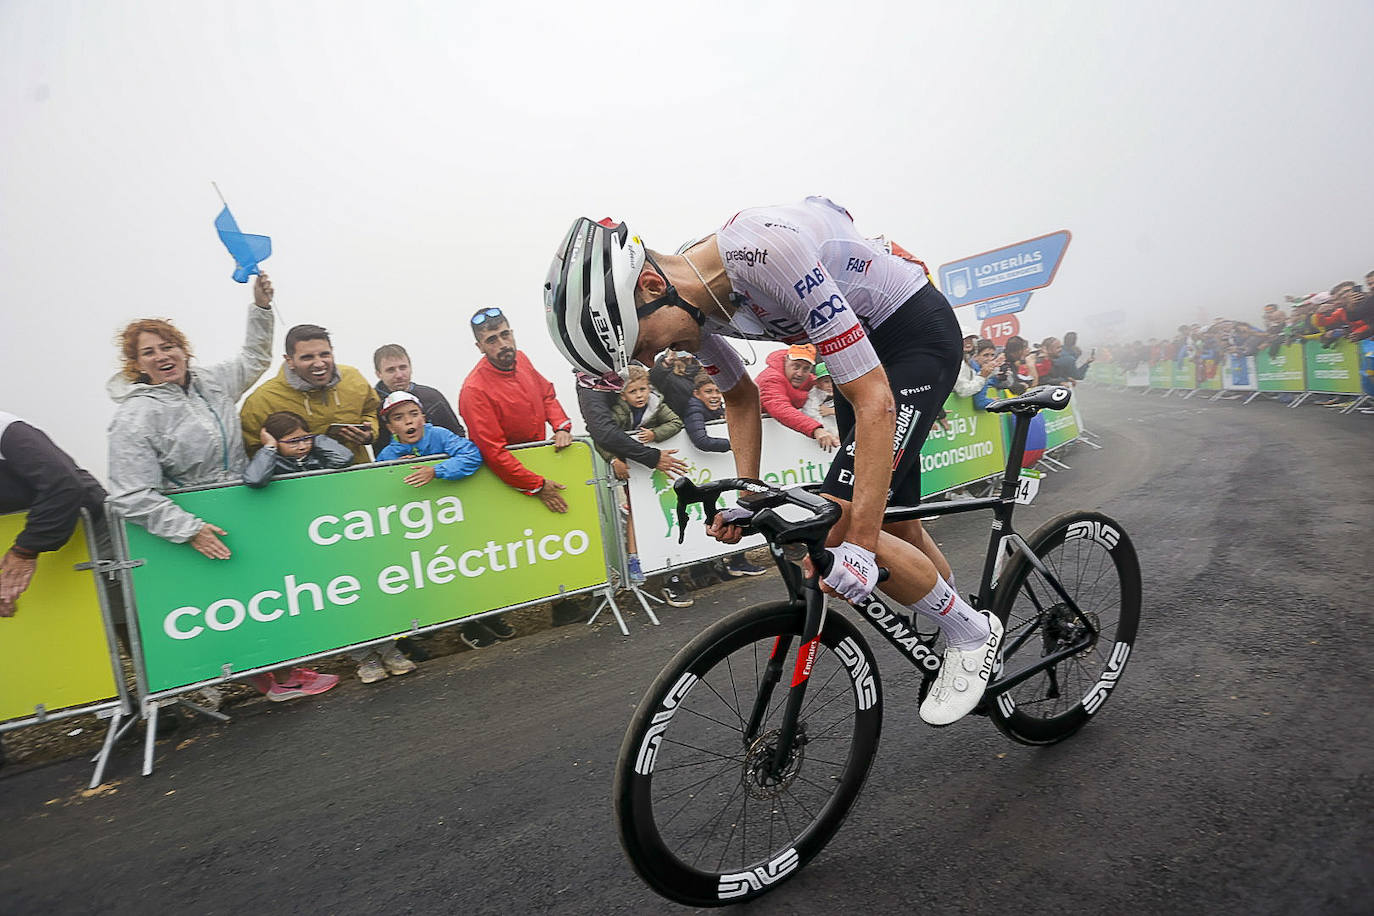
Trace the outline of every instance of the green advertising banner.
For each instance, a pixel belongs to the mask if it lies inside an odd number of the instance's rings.
[[[945,403],[947,431],[938,423],[934,426],[922,448],[920,460],[922,496],[928,496],[1000,473],[1004,470],[1006,461],[1005,444],[998,416],[974,410],[971,398],[951,395]]]
[[[436,479],[417,489],[403,482],[417,464],[394,465],[279,480],[260,490],[237,486],[172,495],[174,502],[228,532],[224,540],[234,555],[226,561],[209,560],[188,545],[171,543],[126,523],[130,557],[146,561],[132,572],[149,691],[158,692],[222,676],[226,664],[235,672],[265,666],[507,606],[522,604],[607,581],[589,445],[576,441],[561,453],[548,446],[520,450],[519,458],[529,469],[566,485],[567,514],[553,513],[540,500],[513,491],[485,467],[460,482]]]
[[[1149,367],[1149,387],[1155,389],[1170,389],[1174,388],[1173,379],[1173,362],[1169,360],[1163,360]]]
[[[1305,379],[1306,389],[1314,392],[1357,395],[1362,394],[1358,347],[1355,343],[1341,338],[1329,348],[1324,348],[1319,341],[1305,341]]]
[[[1255,357],[1258,391],[1283,391],[1300,392],[1305,390],[1305,380],[1303,350],[1301,344],[1293,343],[1280,346],[1272,357],[1268,348],[1260,349]]]
[[[1074,397],[1067,408],[1059,411],[1046,410],[1041,413],[1045,420],[1046,438],[1046,452],[1055,449],[1079,437],[1080,433],[1080,425],[1077,407],[1078,398]]]
[[[1194,360],[1186,357],[1182,363],[1172,362],[1172,377],[1173,387],[1177,389],[1186,389],[1190,390],[1196,388],[1196,364]]]

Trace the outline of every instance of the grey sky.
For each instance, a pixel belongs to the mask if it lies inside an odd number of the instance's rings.
[[[1054,286],[1034,294],[1022,326],[1034,338],[1076,327],[1092,342],[1094,314],[1123,312],[1126,334],[1149,336],[1183,320],[1256,316],[1262,303],[1328,286],[1374,268],[1370,41],[1374,3],[699,3],[688,6],[549,3],[0,2],[0,281],[6,297],[2,406],[36,421],[97,475],[105,473],[104,430],[114,409],[102,386],[116,367],[113,332],[130,318],[171,316],[208,363],[234,352],[251,292],[228,279],[233,265],[212,230],[218,180],[244,230],[272,235],[275,253],[265,264],[279,290],[280,328],[307,320],[332,328],[339,360],[371,374],[370,353],[381,342],[405,343],[417,364],[417,379],[454,395],[477,356],[465,321],[477,306],[498,304],[510,313],[522,344],[576,410],[569,377],[545,334],[539,290],[553,248],[574,216],[625,218],[651,246],[666,249],[711,231],[738,209],[823,193],[848,207],[862,230],[891,237],[935,265],[1065,227],[1075,235]]]

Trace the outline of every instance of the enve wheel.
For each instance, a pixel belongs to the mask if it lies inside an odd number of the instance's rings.
[[[796,658],[804,613],[783,601],[745,609],[717,622],[684,647],[662,671],[641,702],[629,726],[616,765],[614,795],[617,826],[622,845],[639,875],[661,895],[688,905],[715,906],[742,902],[774,888],[818,853],[837,830],[862,787],[877,746],[881,724],[881,689],[873,654],[852,623],[837,613],[826,617],[812,667],[792,754],[777,768],[774,750]],[[772,665],[777,681],[770,691],[768,672],[774,654],[781,663]],[[757,711],[759,722],[750,736],[748,724]]]
[[[1099,513],[1073,512],[1046,523],[1027,540],[1032,551],[1059,582],[1082,613],[1080,618],[1052,587],[1047,578],[1019,553],[1003,571],[991,607],[1005,627],[1002,669],[998,678],[1005,680],[1051,654],[1082,644],[1081,649],[994,698],[987,711],[994,724],[1007,736],[1024,744],[1043,745],[1063,740],[1082,728],[1109,698],[1128,661],[1136,635],[1141,603],[1140,569],[1133,545],[1119,524]]]

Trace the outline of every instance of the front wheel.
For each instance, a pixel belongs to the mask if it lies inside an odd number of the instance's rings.
[[[619,838],[636,871],[659,894],[685,905],[714,906],[743,902],[774,888],[817,854],[838,829],[864,783],[878,743],[881,723],[881,691],[875,659],[853,624],[840,614],[827,614],[819,638],[793,746],[781,769],[776,764],[777,734],[794,669],[804,612],[784,601],[747,608],[715,623],[679,652],[651,686],[630,723],[616,765],[614,796]]]
[[[1123,672],[1136,637],[1142,594],[1139,564],[1132,543],[1119,524],[1100,513],[1073,512],[1054,519],[1037,530],[1027,542],[1032,552],[1057,581],[1078,609],[1077,613],[1037,567],[1019,552],[1009,564],[996,588],[992,609],[1004,626],[1002,669],[996,679],[1005,680],[1056,653],[1079,647],[1067,656],[997,696],[987,711],[996,727],[1013,740],[1034,746],[1058,742],[1079,731],[1107,700]]]

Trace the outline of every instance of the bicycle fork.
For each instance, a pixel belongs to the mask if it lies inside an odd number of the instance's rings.
[[[793,757],[793,745],[797,738],[800,713],[812,667],[820,647],[820,635],[826,611],[825,597],[815,581],[806,581],[801,590],[806,606],[800,645],[796,653],[771,768],[772,775],[778,776],[785,772]],[[744,738],[747,747],[756,741],[764,719],[770,707],[773,694],[783,675],[790,652],[793,637],[780,635],[775,639],[750,716]]]

